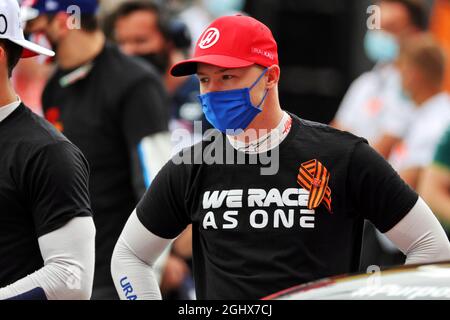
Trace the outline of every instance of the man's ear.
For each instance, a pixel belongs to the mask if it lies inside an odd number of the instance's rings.
[[[4,48],[0,45],[0,59],[6,59],[6,52]]]
[[[1,44],[0,47],[0,76],[3,80],[3,77],[5,77],[9,78],[8,63],[8,58],[7,53],[5,49]]]
[[[7,55],[5,50],[0,44],[0,66],[4,66],[6,67],[8,62],[7,59]]]
[[[277,85],[279,81],[280,77],[280,69],[278,65],[273,65],[269,67],[266,74],[268,79],[267,85],[267,89],[271,89]]]

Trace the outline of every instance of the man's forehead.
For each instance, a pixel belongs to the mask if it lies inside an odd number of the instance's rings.
[[[152,11],[146,10],[138,10],[130,13],[129,14],[118,17],[115,22],[115,26],[117,29],[118,25],[120,25],[132,23],[141,25],[141,27],[148,27],[153,28],[157,27],[157,20],[158,18],[156,13]]]
[[[382,28],[392,32],[401,31],[397,29],[405,28],[410,22],[408,12],[406,8],[403,4],[399,3],[391,2],[393,3],[385,2],[380,2],[381,14],[381,20]]]
[[[116,20],[114,24],[114,31],[116,35],[126,36],[133,36],[140,35],[147,36],[150,34],[154,35],[160,32],[157,25],[156,19],[148,19],[150,12],[144,11],[136,11],[127,16],[121,17]]]
[[[212,74],[217,74],[224,73],[228,71],[241,72],[245,72],[249,70],[249,69],[253,67],[253,65],[248,67],[234,68],[226,68],[212,65],[204,63],[198,63],[197,66],[197,74],[207,74],[205,73]]]

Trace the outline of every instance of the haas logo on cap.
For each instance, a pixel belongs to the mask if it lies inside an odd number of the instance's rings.
[[[205,31],[200,41],[198,46],[202,49],[206,49],[211,47],[216,44],[219,39],[220,35],[219,31],[217,28],[211,27]]]
[[[5,34],[8,28],[8,23],[6,18],[5,15],[1,14],[0,15],[0,34],[3,35]]]

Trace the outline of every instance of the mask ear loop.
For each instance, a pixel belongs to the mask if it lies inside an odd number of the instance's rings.
[[[269,89],[267,89],[266,88],[265,93],[261,101],[261,102],[255,107],[259,109],[261,105],[262,105],[265,100],[268,93]]]
[[[257,78],[255,82],[250,86],[249,91],[251,91],[254,87],[261,79],[266,73],[268,70],[268,68],[265,68],[261,75]],[[269,90],[267,89],[266,88],[265,93],[261,101],[255,108],[261,109],[260,108],[260,107],[263,103],[267,95]]]

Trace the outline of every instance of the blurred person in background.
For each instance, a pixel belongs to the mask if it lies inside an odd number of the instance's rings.
[[[194,132],[194,121],[202,121],[206,125],[203,115],[202,109],[197,97],[199,93],[199,85],[197,77],[193,76],[176,78],[169,74],[169,66],[187,58],[191,42],[190,35],[185,24],[175,19],[170,19],[160,6],[151,1],[138,0],[126,2],[119,6],[110,19],[112,26],[112,37],[125,54],[141,58],[157,70],[159,74],[163,77],[164,83],[171,99],[170,122],[169,129],[173,132],[179,129],[184,129],[185,134],[176,136],[183,140],[177,141],[172,151],[173,154],[201,140],[202,132]],[[189,226],[186,231],[173,245],[172,252],[167,261],[161,281],[162,291],[166,298],[177,298],[184,299],[191,298],[188,293],[193,291],[193,283],[189,270],[191,263],[191,230]],[[203,130],[211,126],[202,126]]]
[[[372,70],[363,74],[352,83],[341,104],[334,119],[331,124],[340,129],[349,131],[354,134],[366,138],[373,147],[384,157],[388,157],[394,145],[401,140],[414,116],[414,106],[402,95],[401,80],[396,60],[397,60],[400,40],[414,35],[426,29],[427,25],[427,14],[425,4],[420,0],[382,0],[375,3],[379,9],[379,29],[367,30],[364,40],[364,48],[368,57],[375,65]],[[369,265],[389,266],[404,263],[404,255],[382,234],[367,221],[364,228],[364,241],[361,262],[361,268],[364,272]]]
[[[414,118],[410,123],[403,139],[394,146],[388,160],[404,181],[410,185],[413,189],[417,189],[418,182],[424,169],[431,164],[435,150],[440,138],[450,123],[450,96],[443,91],[443,82],[445,66],[444,56],[440,47],[429,34],[423,33],[405,39],[401,42],[399,59],[398,63],[401,76],[402,88],[402,94],[414,107]],[[380,242],[381,248],[376,244],[370,234],[374,230],[366,228],[365,242],[373,244],[368,245],[367,255],[373,260],[365,265],[376,264],[391,265],[400,264],[405,257],[382,235],[376,232],[377,237]]]
[[[366,138],[373,147],[381,154],[387,158],[392,148],[403,136],[414,115],[414,107],[401,95],[401,82],[396,61],[399,49],[399,41],[426,29],[427,25],[427,15],[425,6],[421,0],[382,0],[376,3],[380,10],[380,29],[368,30],[364,40],[364,46],[367,56],[376,64],[372,70],[363,74],[352,83],[339,108],[332,125],[338,128]]]
[[[428,204],[439,219],[450,240],[450,125],[439,144],[432,163],[428,166],[420,178],[418,186],[418,192]]]
[[[201,132],[195,135],[194,130],[194,121],[204,120],[202,109],[197,97],[199,93],[199,86],[198,79],[193,76],[178,78],[171,76],[168,72],[169,66],[188,57],[188,53],[191,43],[191,38],[186,25],[182,22],[173,18],[169,18],[168,14],[164,12],[161,7],[151,1],[139,0],[123,3],[112,16],[113,32],[113,38],[118,44],[124,53],[142,58],[158,70],[163,78],[165,86],[171,99],[170,122],[170,130],[183,129],[188,131],[184,141],[177,144],[174,153],[179,151],[183,148],[191,145],[201,139]],[[207,121],[202,122],[206,125]]]
[[[435,37],[436,41],[440,44],[446,55],[447,59],[450,57],[450,0],[435,0],[433,5],[433,9],[431,14],[430,25],[430,30]],[[447,63],[444,84],[444,90],[450,93],[450,64]]]
[[[443,89],[443,85],[445,70],[445,58],[441,48],[431,35],[424,33],[402,41],[400,48],[399,69],[401,74],[403,93],[406,98],[411,100],[416,109],[414,119],[411,123],[405,136],[392,150],[389,161],[406,183],[410,185],[413,189],[417,189],[425,168],[432,164],[434,154],[440,139],[450,124],[450,96]],[[397,256],[393,252],[392,257]]]
[[[400,175],[412,188],[416,189],[420,177],[424,168],[431,164],[437,146],[446,129],[450,124],[450,96],[442,90],[445,71],[445,59],[441,48],[429,34],[422,34],[410,38],[401,43],[399,65],[404,93],[413,103],[417,110],[414,120],[409,127],[407,134],[401,142],[395,146],[389,159],[390,162]]]
[[[45,117],[83,151],[91,167],[90,189],[95,223],[97,228],[96,249],[96,267],[94,281],[93,299],[113,299],[118,298],[109,271],[110,261],[114,245],[132,209],[170,155],[170,142],[167,125],[167,96],[158,74],[144,63],[124,54],[114,45],[105,41],[105,37],[98,25],[96,15],[98,5],[95,0],[34,0],[30,10],[37,11],[36,17],[27,23],[28,33],[44,33],[56,52],[57,69],[48,82],[43,94],[42,101]],[[81,16],[71,11],[73,5],[78,6]]]

